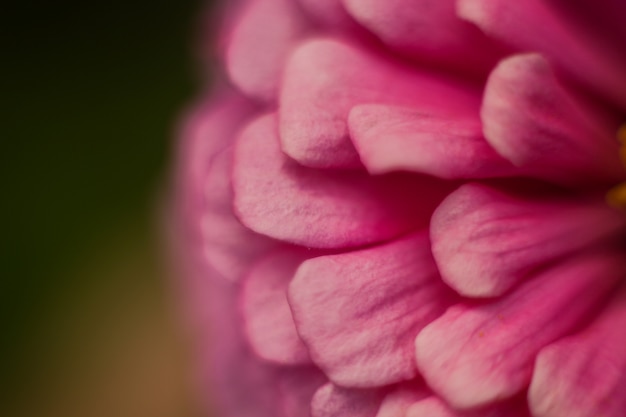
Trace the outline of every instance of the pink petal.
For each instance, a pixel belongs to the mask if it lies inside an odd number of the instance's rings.
[[[251,0],[244,7],[231,34],[226,55],[226,64],[228,73],[234,84],[247,94],[265,101],[275,101],[286,57],[296,41],[304,35],[308,28],[308,23],[291,0]]]
[[[591,120],[587,112],[582,109],[567,90],[560,85],[544,58],[536,54],[514,56],[502,61],[492,73],[487,83],[481,115],[486,139],[499,153],[518,166],[529,168],[542,174],[546,179],[567,184],[582,184],[597,181],[612,181],[621,179],[625,173],[618,157],[618,143],[614,139],[614,131]]]
[[[235,207],[243,223],[255,231],[278,239],[311,247],[343,247],[363,245],[389,239],[414,228],[427,223],[433,210],[448,190],[447,186],[431,178],[422,178],[405,174],[371,177],[364,172],[330,171],[312,169],[300,166],[280,152],[275,125],[275,118],[271,115],[255,120],[241,135],[236,147],[234,174]]]
[[[298,331],[310,350],[312,359],[328,376],[330,380],[342,386],[359,387],[380,386],[414,378],[417,374],[413,356],[413,341],[419,330],[442,313],[451,300],[447,289],[442,284],[430,252],[428,236],[424,231],[382,246],[343,254],[318,257],[305,261],[298,270],[289,288],[289,299]]]
[[[314,18],[318,22],[331,27],[344,27],[351,28],[354,24],[345,10],[342,4],[341,0],[298,0],[298,2],[306,12]]]
[[[532,271],[559,257],[591,245],[625,230],[626,220],[622,213],[607,206],[603,200],[552,198],[509,192],[478,184],[466,184],[447,197],[433,214],[431,225],[432,249],[444,281],[462,295],[473,297],[499,296],[521,281]]]
[[[580,333],[561,340],[544,348],[538,355],[529,394],[529,400],[534,417],[558,417],[562,416],[575,417],[624,417],[626,413],[626,284],[613,298],[612,302],[589,327]]]
[[[375,417],[403,417],[411,405],[416,402],[423,399],[429,395],[427,390],[422,386],[414,383],[412,384],[406,383],[398,386],[385,396]],[[429,415],[424,416],[433,417]]]
[[[530,382],[534,358],[540,349],[572,330],[592,312],[623,275],[624,261],[620,253],[595,252],[579,255],[539,274],[510,294],[494,301],[480,304],[460,304],[451,308],[441,317],[423,329],[416,339],[416,354],[418,367],[429,386],[453,407],[461,409],[478,407],[511,397],[520,392]]]
[[[453,409],[438,397],[431,396],[414,403],[407,410],[405,417],[530,417],[526,406],[520,401],[512,401],[500,404],[489,406],[478,410],[464,411]]]
[[[464,72],[485,71],[495,64],[498,55],[496,47],[473,25],[457,18],[454,0],[342,0],[348,11],[356,20],[375,34],[386,44],[399,52],[420,58],[429,63],[440,63],[451,65]]]
[[[520,51],[538,52],[550,58],[552,62],[579,82],[585,84],[591,89],[611,98],[623,108],[626,107],[626,85],[623,80],[626,69],[626,60],[614,51],[607,48],[603,42],[593,39],[558,15],[544,0],[529,0],[513,2],[506,0],[459,0],[458,9],[461,17],[474,23],[490,36],[494,37]]]
[[[291,368],[284,369],[279,378],[278,388],[279,392],[279,398],[282,412],[281,417],[310,417],[311,401],[316,391],[322,386],[328,382],[323,373],[316,368],[312,367],[303,367]]]
[[[225,280],[211,280],[205,279],[204,283],[210,283],[204,296],[204,303],[212,310],[210,315],[211,323],[204,323],[204,326],[197,329],[202,337],[197,344],[200,353],[206,356],[206,363],[200,368],[205,372],[203,376],[210,385],[207,389],[215,403],[210,405],[212,409],[217,407],[222,417],[276,417],[279,408],[277,384],[279,380],[278,368],[261,361],[249,350],[242,334],[236,307],[236,298],[239,287]],[[214,342],[219,338],[219,343]]]
[[[314,395],[311,406],[311,417],[375,417],[385,391],[372,389],[366,390],[342,388],[331,383],[328,383],[320,388]]]
[[[204,253],[210,265],[214,268],[224,277],[234,281],[239,280],[242,276],[258,258],[277,247],[277,243],[244,227],[234,215],[232,206],[233,196],[231,188],[232,147],[215,156],[207,174],[204,185],[205,191],[205,205],[202,215],[202,228],[204,248]]]
[[[520,175],[524,172],[496,153],[483,137],[482,126],[477,114],[459,118],[421,113],[419,110],[382,105],[358,105],[351,110],[348,121],[350,134],[361,160],[369,172],[375,174],[401,170],[423,173],[447,179],[485,178]]]
[[[350,109],[357,104],[368,103],[394,104],[415,107],[428,112],[444,115],[477,108],[480,97],[476,89],[437,74],[429,73],[397,63],[384,56],[379,56],[344,42],[333,40],[318,39],[306,42],[296,49],[288,62],[280,95],[280,133],[283,151],[304,165],[315,167],[331,167],[352,168],[360,166],[359,158],[348,136],[347,119]]]
[[[243,284],[241,298],[245,332],[252,347],[257,355],[263,359],[281,364],[305,364],[310,363],[308,351],[297,333],[289,305],[287,301],[287,287],[300,263],[308,257],[305,250],[297,250],[281,249],[271,254],[255,264],[252,268]]]

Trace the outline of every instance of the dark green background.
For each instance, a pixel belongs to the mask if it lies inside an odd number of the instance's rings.
[[[188,351],[159,251],[162,246],[157,228],[159,201],[165,193],[178,115],[201,87],[193,48],[203,1],[111,0],[104,2],[77,1],[15,2],[4,11],[2,67],[2,146],[0,166],[2,182],[2,269],[0,286],[1,376],[3,382],[0,414],[10,416],[120,416],[197,415],[189,381]]]

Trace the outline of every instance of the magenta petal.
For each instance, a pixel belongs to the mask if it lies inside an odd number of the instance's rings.
[[[393,104],[429,110],[438,114],[452,114],[477,108],[480,97],[476,89],[442,76],[407,67],[347,43],[328,39],[319,39],[306,42],[297,48],[288,62],[280,95],[280,133],[283,151],[304,165],[315,167],[329,167],[352,168],[360,166],[360,161],[348,135],[347,120],[350,109],[356,105],[364,103]]]
[[[321,371],[313,367],[305,367],[291,368],[285,368],[279,377],[278,387],[280,406],[282,413],[280,417],[310,417],[311,402],[314,394],[320,387],[327,383],[327,379]]]
[[[451,65],[461,65],[464,71],[486,70],[496,62],[498,49],[473,25],[456,17],[455,0],[343,0],[349,13],[360,23],[374,33],[385,43],[401,53],[421,58],[430,63],[436,62]]]
[[[331,383],[328,383],[320,388],[314,395],[311,405],[311,417],[375,417],[384,394],[382,390],[371,389],[367,390],[342,388]]]
[[[590,37],[559,15],[543,0],[527,0],[514,2],[507,0],[459,0],[457,7],[461,16],[477,25],[487,34],[522,52],[538,52],[550,58],[552,62],[565,71],[579,82],[586,84],[591,90],[600,92],[626,108],[626,84],[623,77],[626,72],[626,60],[608,48],[600,41]],[[586,9],[594,8],[586,5]]]
[[[276,247],[275,242],[244,227],[235,216],[233,212],[233,194],[231,188],[232,147],[216,155],[207,173],[204,185],[205,204],[202,213],[202,231],[204,247],[204,253],[211,266],[217,270],[223,277],[234,281],[239,280],[248,269],[258,258]]]
[[[247,94],[265,101],[275,100],[286,57],[296,40],[302,37],[308,28],[308,23],[291,0],[252,0],[246,4],[231,34],[226,55],[226,63],[229,76],[238,87]]]
[[[444,315],[424,328],[416,340],[416,355],[418,367],[429,386],[455,408],[463,409],[481,406],[516,395],[530,382],[534,358],[540,349],[571,331],[595,309],[599,303],[623,276],[624,261],[619,253],[594,253],[577,256],[543,272],[508,295],[491,302],[474,305],[460,304],[450,308]]]
[[[289,299],[299,333],[309,348],[313,360],[328,376],[330,380],[342,386],[359,387],[380,386],[414,378],[416,374],[413,353],[413,341],[420,329],[441,314],[450,301],[448,289],[441,283],[430,251],[428,236],[424,231],[382,246],[343,254],[318,257],[305,261],[298,270],[289,288]]]
[[[485,178],[518,175],[524,173],[501,156],[483,139],[482,126],[477,113],[458,118],[424,113],[418,110],[381,105],[358,105],[351,110],[348,121],[351,136],[361,160],[369,172],[375,174],[401,170],[423,173],[446,179]]]
[[[584,112],[570,94],[560,85],[546,60],[537,54],[515,56],[505,59],[492,72],[487,83],[481,115],[486,139],[498,152],[516,165],[534,170],[546,179],[567,184],[587,183],[591,181],[609,181],[618,180],[624,176],[624,170],[618,158],[618,145],[614,138],[614,131],[591,119],[588,112]]]
[[[298,0],[303,9],[315,19],[318,22],[331,27],[337,27],[350,28],[354,25],[344,8],[341,0]]]
[[[241,295],[244,330],[256,354],[263,359],[281,364],[303,364],[310,363],[309,355],[306,347],[298,335],[287,299],[287,287],[296,270],[302,261],[307,257],[306,251],[282,249],[269,255],[253,266],[244,282]]]
[[[371,177],[364,172],[328,171],[303,167],[288,158],[280,151],[275,125],[275,118],[270,115],[261,118],[250,124],[240,137],[236,146],[234,174],[235,207],[242,222],[255,231],[282,240],[306,246],[330,248],[356,246],[389,239],[411,229],[427,223],[433,210],[448,190],[447,186],[431,178],[413,176],[405,174]]]
[[[456,410],[452,408],[438,397],[431,396],[414,403],[408,408],[406,414],[402,417],[530,417],[526,406],[519,401],[512,401],[501,404],[491,405],[484,408],[469,411],[463,410]]]
[[[612,302],[587,329],[580,333],[558,341],[544,348],[538,355],[529,394],[529,401],[534,417],[597,417],[624,417],[626,413],[626,284],[613,298]]]
[[[466,184],[447,197],[432,215],[431,234],[433,253],[445,282],[464,296],[480,297],[501,295],[523,279],[532,271],[559,257],[593,244],[624,229],[626,221],[622,213],[607,206],[604,201],[560,198],[543,198],[521,195],[478,184]]]
[[[405,383],[398,386],[385,396],[375,417],[404,417],[406,412],[412,404],[429,396],[428,391],[421,385]],[[430,417],[435,417],[430,415],[424,415]]]

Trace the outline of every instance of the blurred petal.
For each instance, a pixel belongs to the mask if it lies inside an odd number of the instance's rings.
[[[626,108],[626,84],[623,77],[626,72],[626,61],[603,44],[587,36],[560,16],[543,0],[510,1],[506,0],[459,0],[457,8],[461,17],[474,23],[487,34],[520,51],[538,52],[548,57],[554,63],[572,77],[592,90],[609,97],[622,106],[622,109]],[[592,9],[595,5],[586,7]]]
[[[626,229],[626,220],[622,213],[607,206],[603,200],[589,200],[560,197],[553,198],[521,194],[477,184],[466,184],[447,197],[432,215],[431,232],[433,253],[445,282],[463,295],[474,297],[496,296],[504,293],[523,279],[531,272],[551,261],[614,235]]]
[[[327,379],[321,371],[314,367],[304,367],[302,368],[286,368],[280,375],[278,384],[279,398],[282,413],[280,417],[310,417],[311,403],[313,396],[317,390],[327,382]]]
[[[433,210],[448,190],[447,186],[431,178],[412,176],[407,174],[372,177],[363,172],[329,171],[302,167],[286,157],[280,150],[275,125],[275,118],[270,115],[254,121],[240,136],[235,152],[234,183],[235,207],[243,223],[255,231],[282,240],[310,247],[331,248],[357,246],[389,239],[414,228],[427,223]]]
[[[486,139],[499,153],[518,166],[530,168],[544,175],[545,179],[567,184],[575,184],[602,181],[615,181],[626,175],[617,155],[618,145],[614,138],[614,132],[590,119],[589,114],[582,110],[565,88],[560,85],[546,60],[538,54],[516,55],[503,61],[492,71],[487,84],[481,113]]]
[[[320,388],[315,394],[312,401],[311,410],[311,417],[375,417],[384,394],[383,390],[366,390],[342,388],[331,383],[328,383]]]
[[[385,396],[379,409],[375,417],[405,417],[405,414],[411,405],[417,401],[421,400],[429,395],[427,390],[423,387],[416,384],[405,383],[400,385]],[[434,416],[426,415],[430,417]]]
[[[223,277],[235,281],[239,280],[243,275],[257,259],[275,248],[277,243],[244,227],[233,213],[233,195],[231,187],[232,153],[232,147],[216,155],[207,173],[204,186],[205,204],[201,217],[204,253],[211,266],[217,270]]]
[[[306,250],[297,250],[282,249],[269,255],[253,266],[243,284],[241,298],[245,332],[256,354],[265,360],[282,364],[303,364],[310,363],[309,355],[306,347],[298,335],[287,299],[287,287],[296,270],[300,264],[307,256]]]
[[[301,13],[291,0],[251,0],[245,5],[231,34],[226,56],[226,66],[230,77],[237,86],[248,95],[266,101],[275,100],[286,57],[296,40],[302,37],[308,28],[308,23]]]
[[[309,348],[313,360],[327,374],[331,381],[343,386],[358,387],[382,386],[416,377],[413,341],[419,330],[442,313],[451,301],[449,291],[441,282],[431,254],[427,232],[421,232],[385,245],[348,253],[318,257],[305,261],[298,270],[289,288],[289,299],[299,333]]]
[[[500,403],[476,410],[466,411],[457,410],[453,409],[438,397],[430,396],[411,405],[403,417],[530,417],[526,406],[520,401],[509,401],[504,403]]]
[[[441,317],[425,327],[416,339],[416,354],[418,367],[429,386],[454,408],[462,409],[483,406],[492,402],[512,397],[524,389],[531,379],[534,358],[540,349],[571,331],[591,314],[599,303],[622,277],[625,264],[622,253],[594,252],[575,257],[545,271],[523,285],[507,296],[480,304],[460,304],[451,308]]]
[[[610,304],[589,327],[580,333],[558,341],[544,348],[538,355],[529,394],[529,400],[534,417],[558,417],[562,416],[575,417],[622,417],[626,415],[626,322],[626,284],[621,289],[613,298]]]
[[[461,72],[485,71],[497,61],[498,49],[473,25],[456,17],[455,0],[342,0],[348,11],[357,21],[379,37],[383,42],[401,53],[420,58],[429,63],[441,63],[454,66]]]
[[[397,104],[441,115],[477,108],[480,98],[478,90],[438,74],[429,73],[405,66],[342,41],[325,39],[307,41],[297,48],[288,62],[280,95],[280,133],[283,149],[288,155],[307,166],[329,168],[335,167],[352,168],[360,166],[359,158],[348,137],[347,120],[350,109],[357,104],[370,103]]]

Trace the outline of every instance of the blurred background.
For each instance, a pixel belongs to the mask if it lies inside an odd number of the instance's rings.
[[[115,0],[103,1],[17,1],[4,6],[2,69],[2,144],[0,169],[2,185],[2,269],[0,285],[0,377],[2,381],[0,416],[124,417],[164,416],[202,416],[193,385],[189,341],[178,313],[172,283],[168,280],[158,224],[159,203],[165,192],[178,116],[200,87],[193,47],[199,24],[199,13],[208,3],[189,0]]]

